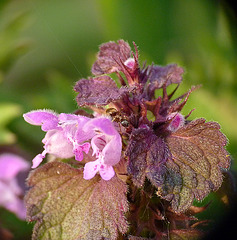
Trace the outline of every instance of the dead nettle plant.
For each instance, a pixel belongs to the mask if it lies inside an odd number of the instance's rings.
[[[198,207],[192,206],[194,199],[201,200],[221,186],[224,172],[230,167],[230,157],[225,148],[227,141],[217,122],[208,122],[202,118],[190,120],[190,114],[183,116],[181,111],[195,87],[182,95],[174,98],[175,92],[182,81],[183,69],[175,64],[164,66],[139,64],[137,47],[134,42],[134,53],[124,40],[102,44],[96,60],[92,67],[92,77],[81,79],[76,83],[74,89],[78,94],[76,99],[79,107],[74,114],[62,113],[58,114],[50,110],[36,110],[24,114],[24,119],[30,124],[39,125],[46,134],[43,140],[44,150],[33,159],[33,170],[30,174],[27,182],[30,188],[25,198],[28,222],[35,221],[32,239],[87,239],[172,239],[178,236],[184,239],[195,239],[203,235],[196,226],[200,225],[198,219],[193,216],[207,207]],[[171,85],[175,85],[173,92],[167,94],[167,88]],[[49,161],[39,166],[45,157]]]

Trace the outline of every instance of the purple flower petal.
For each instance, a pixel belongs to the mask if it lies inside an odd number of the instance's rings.
[[[89,162],[85,164],[84,170],[83,175],[84,173],[84,179],[88,180],[94,177],[99,170],[100,166],[100,161],[98,160],[90,162]]]
[[[33,169],[39,166],[40,164],[43,160],[44,157],[45,159],[45,154],[39,154],[32,160],[33,164],[32,167]]]
[[[111,139],[105,147],[102,152],[102,153],[104,156],[104,163],[110,165],[115,165],[120,161],[121,155],[122,146],[121,137],[118,135],[117,135],[112,138]]]
[[[102,164],[104,165],[101,165],[99,172],[100,172],[100,176],[105,180],[107,181],[111,179],[115,174],[113,167],[108,165]]]
[[[73,157],[73,145],[69,142],[65,136],[64,132],[61,130],[50,130],[50,131],[46,133],[45,137],[42,141],[45,145],[45,149],[47,152],[48,153],[55,155],[56,157],[63,158],[68,158]]]
[[[25,207],[24,206],[23,200],[22,200],[17,196],[21,193],[22,194],[24,193],[20,192],[19,194],[19,191],[16,193],[14,189],[20,189],[16,182],[14,178],[10,180],[3,182],[0,181],[0,202],[0,206],[2,206],[8,210],[14,213],[20,218],[24,220],[25,219],[26,211]]]
[[[19,156],[16,155],[11,153],[0,154],[0,206],[2,206],[12,212],[16,214],[19,218],[24,219],[25,219],[25,214],[26,212],[23,201],[21,197],[23,194],[23,188],[21,187],[20,186],[18,181],[16,177],[19,172],[25,171],[29,170],[30,166],[30,164],[24,159]]]
[[[91,118],[86,117],[78,115],[69,114],[65,114],[63,113],[59,115],[59,123],[62,128],[63,128],[65,136],[67,137],[69,141],[73,143],[73,142],[80,143],[88,140],[94,136],[95,135],[93,131],[89,131],[87,132],[83,131],[83,128],[85,124],[91,120]]]
[[[177,112],[170,114],[167,118],[167,120],[171,120],[171,121],[167,129],[172,132],[176,131],[180,128],[184,126],[185,120],[183,115]]]
[[[104,180],[108,180],[112,178],[115,173],[112,166],[113,166],[119,162],[121,157],[122,143],[121,138],[119,134],[115,128],[113,124],[108,118],[104,118],[100,117],[101,118],[96,118],[86,123],[83,129],[86,132],[92,131],[96,134],[91,140],[91,144],[93,151],[93,155],[95,154],[98,159],[96,161],[87,163],[84,170],[84,178],[89,179],[95,176],[96,172],[99,172],[101,176]]]
[[[19,173],[17,172],[23,171],[29,169],[30,165],[26,160],[19,156],[11,153],[5,153],[0,155],[0,179],[10,179],[14,177]]]
[[[98,159],[98,160],[91,162],[86,163],[84,169],[84,179],[88,180],[92,178],[96,175],[97,172],[99,172],[102,178],[102,179],[106,180],[110,180],[115,174],[115,173],[112,166],[109,166],[105,164],[103,164],[101,159]]]
[[[104,148],[106,144],[105,136],[101,134],[99,135],[97,135],[92,138],[91,143],[93,151],[93,155],[96,155],[97,158]]]
[[[85,125],[83,129],[86,133],[89,130],[99,131],[105,133],[106,135],[110,135],[112,136],[118,134],[117,130],[115,129],[113,124],[110,119],[103,117],[98,117],[100,118],[95,118],[90,121],[86,124]]]
[[[98,172],[100,172],[103,179],[110,179],[115,174],[112,166],[116,164],[120,161],[122,146],[121,138],[110,119],[104,117],[90,118],[78,115],[61,113],[62,114],[57,115],[50,111],[42,110],[30,112],[24,115],[25,120],[31,124],[36,125],[42,125],[42,130],[47,131],[45,137],[42,141],[44,144],[44,151],[33,159],[33,164],[32,168],[38,167],[47,153],[52,154],[59,158],[69,158],[75,156],[75,160],[82,161],[83,159],[83,152],[88,154],[90,147],[88,140],[91,140],[93,155],[96,154],[97,160],[94,162],[87,163],[85,166],[85,178],[88,179],[92,178]]]
[[[57,113],[56,115],[53,111],[47,110],[36,110],[27,113],[23,115],[25,121],[33,125],[37,125],[42,126],[42,130],[45,131],[56,129],[58,125],[58,120]]]
[[[88,154],[90,147],[90,143],[87,142],[81,145],[76,145],[74,149],[73,148],[73,152],[75,155],[75,159],[78,161],[82,161],[83,159],[83,151],[87,154]]]
[[[93,137],[91,142],[92,144],[93,151],[98,155],[98,151],[101,151],[103,156],[104,156],[104,163],[112,166],[116,164],[120,161],[122,147],[122,143],[120,135],[114,127],[113,123],[108,119],[106,118],[95,118],[89,122],[85,125],[84,129],[87,133],[89,127],[89,129],[93,129],[97,135],[98,136]]]

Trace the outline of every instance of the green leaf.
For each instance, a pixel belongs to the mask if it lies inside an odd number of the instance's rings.
[[[214,122],[205,122],[205,119],[198,119],[189,123],[166,138],[167,143],[172,156],[172,161],[167,161],[166,165],[168,169],[172,169],[174,173],[170,172],[170,177],[168,174],[169,180],[178,171],[181,175],[182,181],[181,185],[174,185],[172,181],[169,181],[173,184],[166,184],[158,189],[158,195],[168,200],[172,200],[172,207],[174,210],[179,212],[184,211],[191,206],[194,198],[201,200],[211,191],[216,191],[221,186],[223,178],[222,171],[221,169],[227,169],[230,165],[230,157],[224,146],[226,145],[227,141],[226,137],[219,131],[220,125]],[[169,166],[171,163],[173,167]]]
[[[9,131],[6,127],[7,124],[11,122],[11,120],[20,115],[21,113],[21,109],[19,105],[18,104],[6,103],[1,103],[0,106],[0,144],[10,144],[15,142],[15,135]]]
[[[15,135],[6,129],[4,128],[0,128],[0,144],[9,144],[14,143],[16,139]]]
[[[21,113],[21,109],[19,105],[18,104],[6,103],[1,103],[0,106],[0,113],[1,111],[0,118],[0,126],[4,126],[9,123],[12,119],[20,115]]]
[[[109,181],[102,180],[98,174],[92,180],[83,180],[83,169],[75,169],[64,163],[56,162],[52,162],[46,164],[32,172],[28,179],[28,184],[31,188],[27,194],[25,200],[27,208],[27,217],[28,221],[36,221],[34,228],[32,239],[42,240],[55,239],[69,240],[84,239],[118,239],[119,232],[123,234],[127,232],[128,225],[123,213],[128,212],[128,205],[126,195],[127,188],[125,184],[115,176]]]

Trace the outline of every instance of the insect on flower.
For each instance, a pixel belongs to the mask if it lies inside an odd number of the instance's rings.
[[[125,128],[129,126],[129,124],[130,124],[128,119],[126,115],[122,114],[123,113],[115,108],[109,108],[107,109],[106,110],[106,114],[108,114],[112,119],[112,121],[119,123],[124,127],[125,127]]]

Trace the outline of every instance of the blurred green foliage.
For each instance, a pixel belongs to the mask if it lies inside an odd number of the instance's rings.
[[[229,141],[228,149],[233,158],[232,169],[237,171],[237,129],[236,125],[237,113],[237,36],[235,18],[230,8],[220,1],[160,0],[152,0],[148,1],[140,0],[92,0],[84,1],[72,0],[68,1],[60,0],[6,0],[0,2],[0,144],[17,144],[32,157],[42,150],[41,141],[43,134],[40,129],[25,123],[22,117],[22,113],[34,109],[49,108],[59,112],[72,112],[77,108],[73,86],[78,79],[85,78],[91,74],[90,69],[98,50],[98,45],[104,42],[121,39],[127,40],[131,45],[133,41],[139,46],[141,64],[146,59],[148,64],[153,62],[162,65],[170,63],[177,63],[186,69],[183,83],[177,93],[186,92],[193,85],[202,84],[202,87],[193,93],[183,111],[184,116],[191,110],[196,109],[191,115],[190,119],[201,117],[219,122]]]

